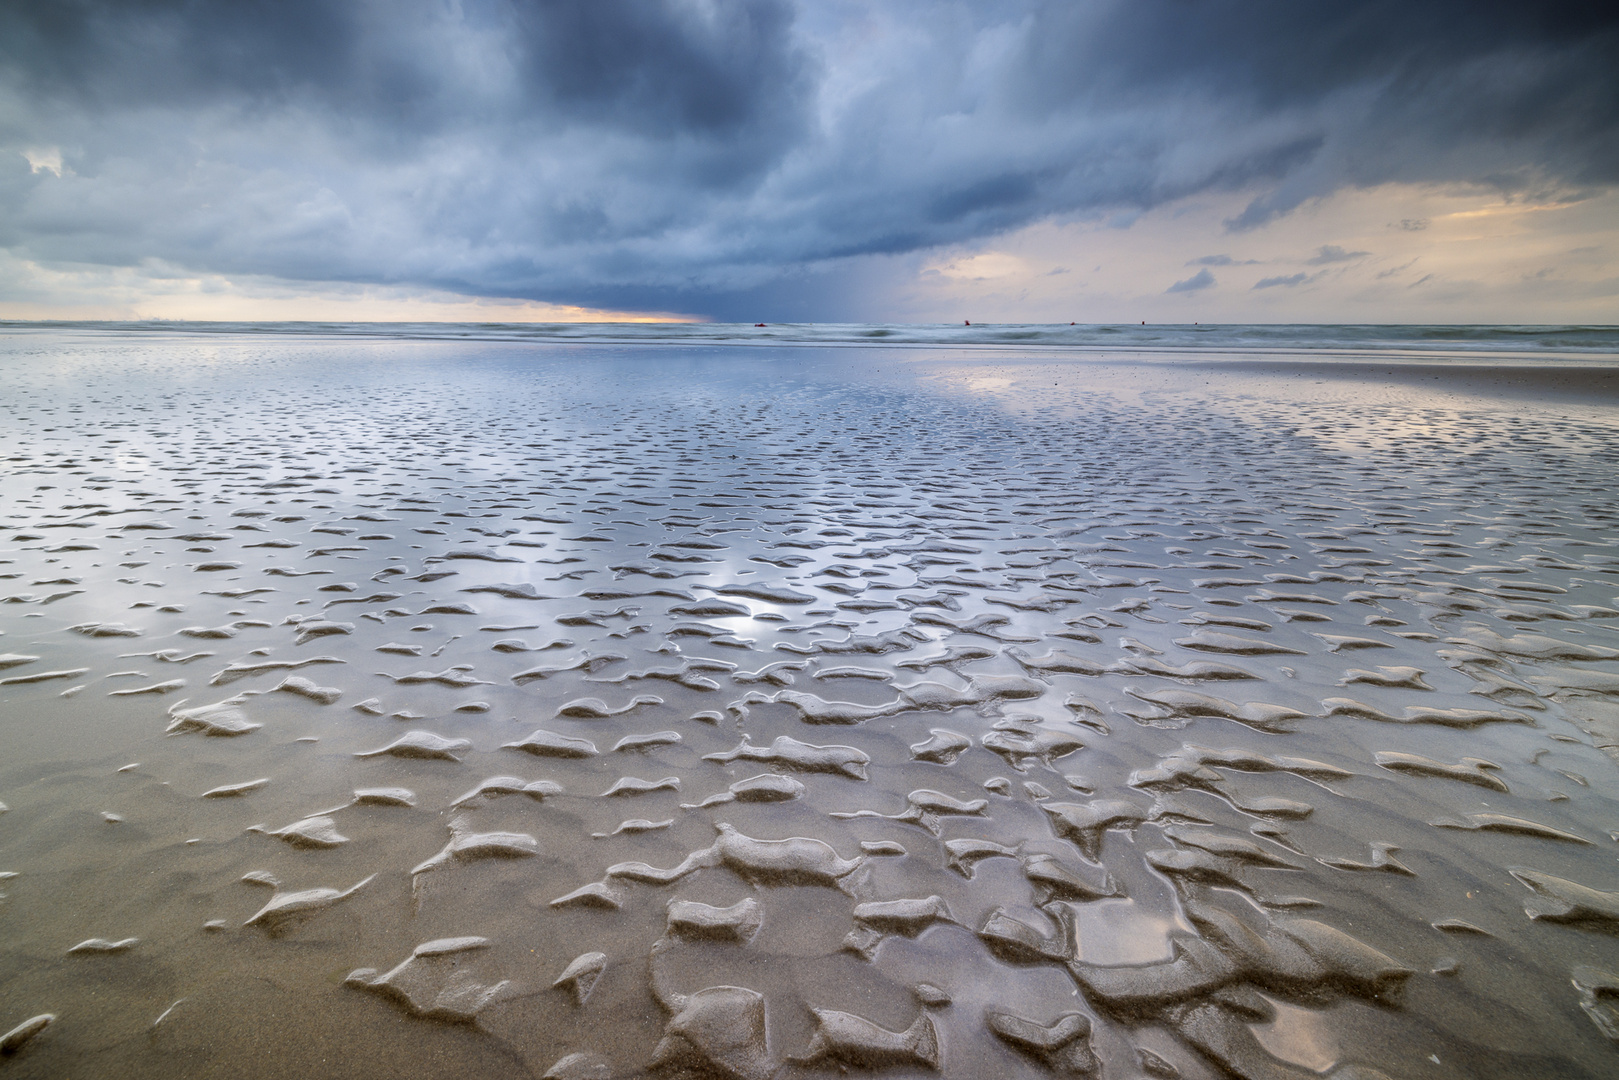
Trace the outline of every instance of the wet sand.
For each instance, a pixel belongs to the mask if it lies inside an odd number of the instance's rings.
[[[1281,1078],[1607,1076],[1619,1055],[1619,379],[1602,363],[1019,354],[968,350],[550,345],[97,334],[63,329],[0,336],[0,506],[0,1029],[5,1077],[907,1076]]]

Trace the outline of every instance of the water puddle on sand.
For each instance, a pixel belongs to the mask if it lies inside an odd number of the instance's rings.
[[[1307,391],[1205,366],[1192,393],[1157,366],[1048,365],[1035,392],[1003,358],[834,349],[556,346],[97,335],[59,330],[0,338],[0,805],[0,1074],[7,1076],[821,1077],[1600,1077],[1619,1061],[1619,779],[1619,413],[1587,402],[1576,415],[1509,400],[1347,391],[1312,373]]]

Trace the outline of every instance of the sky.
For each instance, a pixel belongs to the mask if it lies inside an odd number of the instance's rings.
[[[1619,323],[1619,6],[1494,0],[994,0],[346,0],[0,0],[0,317],[519,321],[676,318],[755,322],[1438,322]]]

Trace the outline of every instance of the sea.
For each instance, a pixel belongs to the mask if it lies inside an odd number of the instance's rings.
[[[1132,352],[1309,352],[1441,355],[1474,353],[1492,356],[1619,356],[1619,325],[1232,324],[955,324],[805,323],[753,324],[697,322],[527,323],[381,322],[225,322],[147,320],[119,322],[0,321],[0,331],[80,330],[131,334],[152,333],[288,336],[330,336],[408,340],[731,345],[771,345],[983,347]]]

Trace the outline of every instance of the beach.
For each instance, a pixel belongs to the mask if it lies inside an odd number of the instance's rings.
[[[1607,1076],[1619,1031],[1619,363],[1602,332],[1570,333],[1542,353],[1504,337],[1172,336],[1114,346],[1103,336],[869,338],[705,331],[391,333],[10,325],[0,336],[0,1011],[0,1033],[48,1014],[0,1063],[9,1077],[825,1076],[1301,1078]]]

